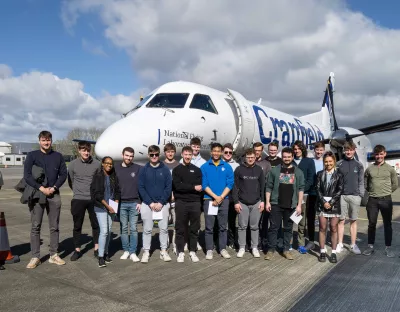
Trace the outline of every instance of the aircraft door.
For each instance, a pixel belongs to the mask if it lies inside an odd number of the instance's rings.
[[[252,147],[255,129],[255,122],[253,114],[249,102],[238,92],[228,89],[228,93],[232,98],[235,104],[238,113],[239,121],[239,128],[233,144],[235,155],[239,156],[243,155],[246,149]]]

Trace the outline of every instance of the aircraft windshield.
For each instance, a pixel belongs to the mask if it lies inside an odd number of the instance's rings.
[[[144,104],[146,103],[146,101],[153,95],[152,93],[148,95],[141,100],[134,109],[138,109],[139,108]]]
[[[152,108],[184,108],[185,104],[189,95],[189,93],[160,93],[156,95],[155,95],[152,100],[151,100],[147,106],[147,107]]]

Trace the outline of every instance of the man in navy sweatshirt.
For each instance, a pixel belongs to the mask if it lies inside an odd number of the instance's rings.
[[[125,260],[129,258],[134,262],[138,262],[140,261],[136,254],[138,237],[137,226],[138,218],[140,211],[141,203],[138,186],[139,177],[142,166],[133,163],[134,155],[134,149],[131,147],[125,147],[122,152],[123,163],[115,165],[115,171],[118,178],[121,191],[120,218],[121,241],[124,252],[120,258],[120,259]],[[128,227],[130,232],[130,236],[128,233]]]
[[[148,147],[148,156],[150,161],[141,169],[139,176],[139,193],[142,199],[141,214],[143,222],[143,247],[144,251],[142,257],[141,262],[146,264],[149,260],[149,253],[151,245],[151,240],[153,225],[153,220],[159,220],[158,225],[160,232],[160,241],[161,249],[160,258],[165,261],[172,261],[167,251],[168,243],[168,226],[169,208],[168,201],[171,195],[172,189],[172,177],[169,169],[164,163],[160,162],[160,148],[154,144]]]
[[[222,145],[218,143],[213,143],[211,146],[211,157],[209,161],[202,165],[201,169],[202,173],[202,187],[205,192],[203,208],[204,208],[205,222],[205,239],[207,252],[206,259],[210,261],[213,257],[213,231],[215,220],[218,217],[219,231],[219,249],[221,256],[227,259],[231,257],[226,250],[227,238],[227,228],[229,204],[228,194],[233,187],[234,179],[232,167],[227,163],[221,159],[222,149]],[[217,207],[217,211],[216,214],[210,211],[213,207]]]
[[[32,187],[41,192],[45,195],[47,200],[46,204],[40,204],[37,202],[29,206],[32,224],[31,231],[31,243],[32,257],[27,267],[32,269],[37,267],[41,263],[40,256],[40,233],[44,212],[46,209],[48,217],[50,234],[50,256],[49,263],[53,263],[59,265],[64,265],[65,261],[60,258],[57,253],[59,242],[59,220],[60,216],[61,202],[59,190],[67,178],[67,168],[63,156],[59,153],[52,150],[52,134],[48,131],[42,131],[39,135],[39,143],[40,149],[28,153],[24,165],[24,178],[27,184]],[[43,168],[46,176],[45,182],[40,183],[36,181],[32,174],[32,168],[34,165]]]

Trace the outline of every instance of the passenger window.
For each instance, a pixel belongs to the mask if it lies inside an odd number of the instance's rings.
[[[195,94],[190,105],[190,108],[193,109],[198,109],[217,114],[217,112],[211,99],[208,95],[199,94]]]
[[[152,108],[184,108],[186,102],[189,95],[189,93],[159,93],[161,94],[156,94],[147,106],[147,107]]]

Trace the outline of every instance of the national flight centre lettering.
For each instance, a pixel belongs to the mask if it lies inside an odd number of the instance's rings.
[[[260,139],[263,144],[268,144],[274,141],[279,141],[281,146],[292,146],[295,141],[298,140],[302,141],[306,146],[319,141],[324,140],[323,134],[318,127],[309,123],[302,123],[298,118],[293,118],[293,122],[283,120],[267,115],[263,108],[253,105],[253,109],[255,114],[258,125],[260,135]],[[268,131],[267,129],[263,128],[263,123],[261,117],[263,114],[265,118],[269,118],[272,124],[272,129]],[[313,149],[312,145],[308,148]],[[269,133],[265,133],[266,129]]]
[[[174,144],[177,147],[183,147],[189,145],[192,138],[196,137],[203,141],[203,136],[197,135],[194,133],[192,133],[184,131],[180,131],[162,130],[164,135],[163,139],[160,143],[164,145],[170,143]],[[207,145],[203,146],[200,147],[202,148],[207,148]]]

